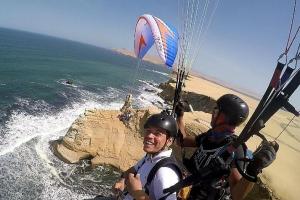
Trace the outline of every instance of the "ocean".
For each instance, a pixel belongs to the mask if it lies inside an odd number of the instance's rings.
[[[158,90],[157,85],[168,80],[170,72],[166,67],[145,62],[138,68],[137,59],[117,53],[113,51],[90,45],[43,35],[8,29],[0,28],[0,199],[89,199],[99,194],[104,195],[110,195],[110,188],[119,173],[107,166],[100,166],[94,169],[90,169],[88,161],[84,161],[76,165],[67,164],[61,161],[53,155],[50,143],[64,136],[74,120],[87,109],[97,108],[102,109],[119,109],[123,104],[125,97],[128,93],[133,94],[134,108],[140,108],[154,104],[160,106],[164,101],[157,96]],[[67,84],[68,80],[73,84]]]

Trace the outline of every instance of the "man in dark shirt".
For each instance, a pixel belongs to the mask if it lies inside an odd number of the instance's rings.
[[[207,166],[218,157],[222,159],[226,162],[228,158],[233,160],[238,156],[242,154],[244,157],[244,148],[241,146],[236,150],[235,155],[220,154],[224,146],[228,144],[237,137],[234,133],[235,128],[245,121],[248,117],[249,111],[248,105],[243,100],[237,96],[232,94],[225,94],[217,100],[217,105],[213,111],[211,121],[211,129],[207,132],[197,136],[186,136],[183,118],[184,113],[182,107],[176,106],[177,122],[182,135],[181,144],[182,147],[197,147],[197,149],[193,155],[186,164],[187,169],[193,174]],[[254,184],[254,183],[243,177],[238,171],[233,161],[228,172],[229,173],[213,181],[193,185],[188,198],[193,200],[212,199],[212,200],[219,199],[243,199],[251,190]],[[246,172],[255,178],[261,170],[272,163],[276,156],[276,152],[274,148],[274,144],[270,142],[264,142],[261,149],[253,155],[253,160],[247,165]]]

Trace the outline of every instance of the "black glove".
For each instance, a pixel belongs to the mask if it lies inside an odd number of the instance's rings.
[[[275,142],[273,142],[263,141],[259,147],[253,154],[253,158],[249,163],[246,170],[247,174],[255,178],[254,179],[249,181],[255,181],[257,180],[257,176],[260,172],[261,174],[262,169],[268,167],[276,158],[276,153],[278,149],[279,145]]]
[[[175,108],[175,112],[177,117],[182,117],[184,114],[184,112],[190,111],[188,102],[186,101],[182,101],[182,100],[178,102]]]

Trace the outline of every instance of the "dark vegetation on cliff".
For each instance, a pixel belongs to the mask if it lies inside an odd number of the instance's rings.
[[[191,92],[182,91],[181,95],[181,99],[188,102],[192,107],[194,111],[202,111],[206,113],[212,113],[213,108],[216,106],[216,100],[208,96]],[[173,100],[174,94],[174,85],[176,84],[174,80],[170,79],[168,82],[160,84],[159,86],[163,91],[158,95],[162,98],[169,104],[171,104]]]

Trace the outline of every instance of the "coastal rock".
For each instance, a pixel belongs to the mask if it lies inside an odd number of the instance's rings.
[[[107,164],[115,167],[121,170],[125,170],[136,163],[144,154],[142,141],[143,125],[146,119],[152,114],[160,112],[161,111],[155,108],[149,108],[151,109],[137,110],[132,109],[132,117],[127,121],[122,121],[119,119],[120,111],[116,110],[86,110],[84,114],[79,117],[71,126],[64,137],[60,140],[54,143],[54,152],[59,158],[68,163],[77,163],[82,159],[91,159],[92,165]],[[203,132],[207,130],[207,126],[192,119],[192,121],[187,115],[187,132],[190,134]],[[177,152],[180,153],[179,149]]]
[[[142,149],[142,135],[141,135],[143,127],[142,125],[151,113],[155,113],[160,112],[153,108],[152,109],[140,110],[132,110],[132,115],[130,119],[124,122],[119,119],[120,111],[116,110],[88,110],[75,121],[69,129],[64,137],[53,145],[55,154],[64,161],[71,163],[78,163],[81,159],[90,158],[93,165],[104,164],[108,164],[120,169],[125,170],[134,164],[142,157],[144,153]]]
[[[208,96],[191,92],[182,91],[181,95],[181,99],[188,102],[192,107],[194,111],[202,111],[206,113],[212,113],[213,108],[216,106],[216,100]],[[158,95],[162,98],[168,103],[172,103],[174,95],[175,83],[171,78],[168,82],[160,84],[159,87],[163,91]]]

